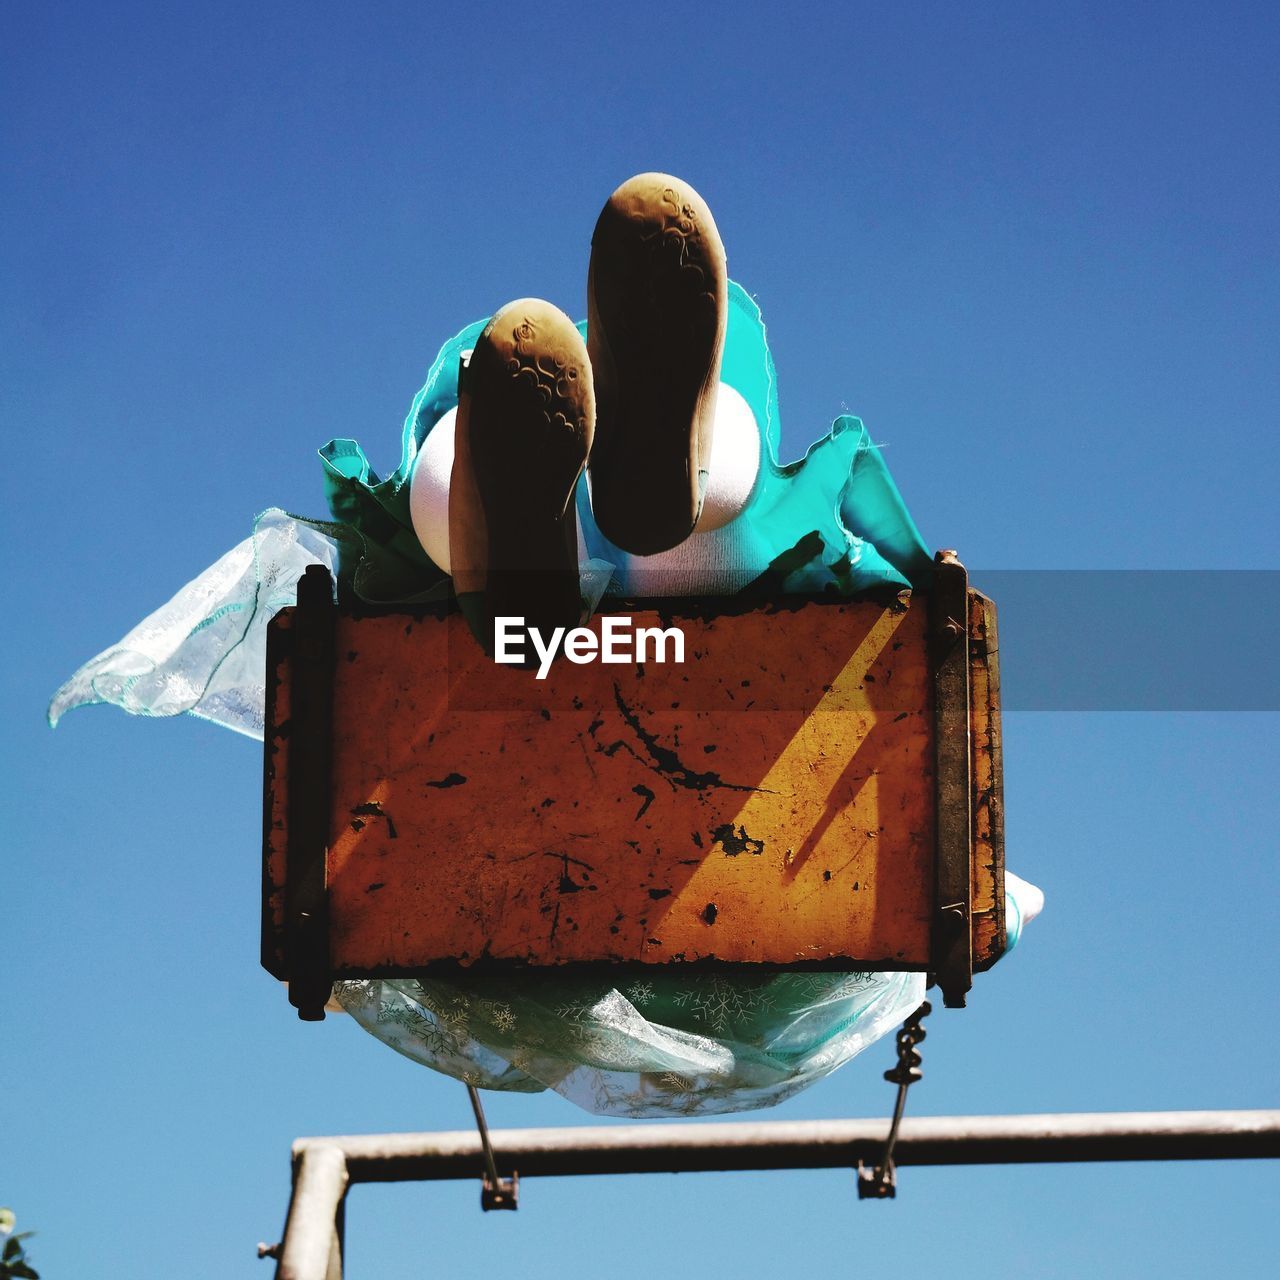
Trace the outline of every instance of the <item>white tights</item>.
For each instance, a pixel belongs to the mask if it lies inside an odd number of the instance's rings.
[[[656,572],[661,579],[678,578],[683,585],[682,595],[715,590],[719,584],[725,556],[725,536],[719,533],[746,507],[762,466],[762,436],[749,405],[735,389],[722,382],[718,390],[707,487],[702,512],[693,534],[672,550],[644,558],[644,569]],[[411,480],[410,505],[415,532],[430,559],[449,573],[448,496],[454,453],[455,408],[444,414],[428,433],[416,458]],[[580,559],[586,560],[584,538],[579,530]]]

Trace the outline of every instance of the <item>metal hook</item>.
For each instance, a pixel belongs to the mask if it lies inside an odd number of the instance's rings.
[[[892,1122],[882,1157],[874,1169],[867,1169],[861,1160],[858,1166],[858,1199],[872,1198],[877,1199],[894,1198],[896,1194],[896,1170],[892,1157],[905,1107],[907,1088],[922,1077],[921,1056],[915,1049],[927,1036],[920,1022],[933,1010],[931,1004],[926,1001],[904,1021],[897,1035],[898,1062],[896,1067],[884,1073],[884,1078],[898,1087]]]
[[[482,1181],[481,1206],[484,1211],[495,1210],[516,1210],[518,1206],[518,1173],[513,1170],[511,1177],[506,1179],[499,1177],[481,1099],[475,1086],[468,1084],[467,1088],[481,1141],[485,1168]]]

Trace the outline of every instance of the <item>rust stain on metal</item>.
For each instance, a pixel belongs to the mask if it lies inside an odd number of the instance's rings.
[[[441,779],[425,781],[423,785],[429,788],[444,789],[465,784],[469,779],[454,770]]]
[[[998,639],[995,604],[977,591],[970,593],[970,666],[973,811],[972,916],[974,969],[986,969],[1002,955],[1005,945],[1004,838],[1003,784]]]
[[[765,841],[751,837],[740,824],[735,832],[733,823],[726,823],[715,829],[711,834],[712,844],[720,846],[726,856],[733,857],[743,853],[759,855],[765,851]]]
[[[397,839],[398,833],[393,819],[376,800],[357,805],[351,809],[351,829],[357,832],[363,829],[365,825],[364,818],[377,818],[383,820],[386,825],[387,837],[392,840]]]

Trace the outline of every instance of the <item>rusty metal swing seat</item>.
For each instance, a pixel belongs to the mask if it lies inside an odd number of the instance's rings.
[[[993,602],[969,588],[964,567],[948,552],[938,554],[931,590],[889,600],[793,599],[649,600],[618,608],[638,625],[678,626],[685,633],[685,663],[554,665],[545,681],[485,656],[457,612],[437,607],[376,612],[335,605],[328,571],[312,567],[269,631],[266,705],[263,966],[285,982],[302,1019],[320,1019],[334,980],[554,967],[695,966],[928,971],[950,1006],[963,1006],[973,972],[991,966],[1005,948],[998,650]]]

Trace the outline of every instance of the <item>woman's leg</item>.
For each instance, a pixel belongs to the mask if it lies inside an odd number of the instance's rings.
[[[693,534],[673,550],[640,560],[659,574],[676,571],[681,581],[696,590],[698,582],[706,580],[708,591],[715,588],[723,576],[723,535],[713,539],[706,537],[730,524],[746,506],[760,471],[762,454],[761,432],[749,406],[738,392],[722,382],[718,391],[707,485],[701,514]],[[447,573],[452,571],[449,541],[449,492],[455,456],[456,408],[448,410],[429,431],[418,453],[411,482],[410,501],[414,530],[428,556]],[[586,542],[579,533],[579,560],[587,560]]]

